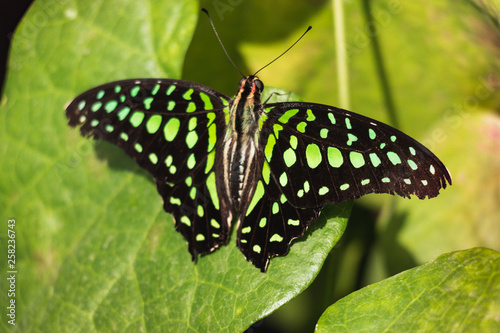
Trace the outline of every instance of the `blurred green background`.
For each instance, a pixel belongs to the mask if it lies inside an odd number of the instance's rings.
[[[349,110],[393,125],[426,145],[443,161],[452,174],[454,184],[431,201],[407,200],[386,195],[370,195],[356,201],[344,236],[331,253],[315,282],[303,293],[266,318],[252,326],[249,331],[303,332],[312,330],[320,315],[332,303],[357,289],[433,259],[442,253],[479,246],[500,250],[500,171],[499,62],[500,56],[499,1],[461,0],[406,1],[400,0],[343,0],[349,81],[339,83],[336,65],[336,45],[334,37],[332,1],[322,0],[300,1],[285,1],[201,0],[199,5],[208,9],[228,52],[244,74],[252,74],[287,49],[310,24],[313,28],[302,41],[281,59],[258,74],[265,84],[294,92],[307,101],[339,106],[339,84],[347,84],[350,95]],[[183,79],[205,84],[230,96],[234,95],[240,76],[224,55],[206,18],[200,14],[193,40],[188,50],[182,73]],[[375,55],[378,50],[380,58],[378,62]],[[388,78],[382,81],[381,73]],[[374,48],[374,39],[379,48]]]

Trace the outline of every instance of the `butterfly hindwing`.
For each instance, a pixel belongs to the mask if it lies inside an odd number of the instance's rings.
[[[246,210],[246,214],[241,214],[239,218],[238,239],[237,244],[243,254],[257,267],[264,271],[266,270],[270,258],[287,254],[290,242],[294,239],[302,236],[310,223],[317,219],[320,212],[320,208],[301,208],[295,207],[289,203],[281,188],[278,178],[272,176],[268,178],[262,177],[258,180],[255,192]]]
[[[224,118],[229,98],[207,87],[180,80],[162,79],[145,79],[116,81],[92,89],[80,95],[67,107],[66,112],[70,126],[81,125],[81,134],[108,141],[119,146],[142,167],[150,172],[155,178],[159,192],[163,198],[165,210],[173,214],[176,221],[176,227],[189,242],[189,250],[193,256],[210,252],[228,240],[228,225],[221,217],[216,190],[214,170],[215,146],[224,129]]]

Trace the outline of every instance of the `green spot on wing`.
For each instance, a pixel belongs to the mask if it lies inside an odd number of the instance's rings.
[[[304,183],[304,190],[307,194],[310,190],[310,186],[309,181],[306,180]]]
[[[284,124],[286,124],[289,120],[292,117],[300,110],[298,109],[292,109],[288,110],[284,113],[283,114],[278,120],[280,122]]]
[[[208,174],[212,169],[214,165],[215,159],[215,150],[212,150],[207,156],[205,171],[205,174]]]
[[[86,102],[87,101],[83,100],[79,102],[78,107],[79,111],[83,110],[84,106],[85,108]]]
[[[353,142],[357,141],[358,139],[359,138],[355,135],[351,133],[348,133],[348,138],[347,145],[351,146]]]
[[[324,195],[328,193],[329,192],[329,188],[325,186],[321,187],[318,191],[319,196],[320,195]]]
[[[295,135],[291,135],[289,140],[290,144],[290,145],[294,150],[297,149],[298,141],[296,136]]]
[[[174,140],[178,133],[180,126],[180,120],[177,118],[170,118],[164,127],[164,135],[166,140],[170,142]]]
[[[372,165],[375,167],[379,166],[381,164],[381,160],[380,159],[376,153],[370,153],[369,155]]]
[[[352,129],[351,123],[349,118],[347,116],[345,119],[346,128],[350,130]]]
[[[211,172],[206,181],[207,188],[209,191],[210,197],[214,206],[216,210],[219,210],[219,200],[216,187],[215,178],[215,173]]]
[[[143,102],[145,109],[148,110],[151,108],[151,104],[154,100],[154,98],[152,97],[148,97],[144,99]]]
[[[194,91],[192,88],[188,90],[181,96],[186,100],[191,100],[191,96]]]
[[[283,241],[283,237],[282,237],[278,234],[273,234],[271,238],[268,240],[271,242],[281,242]]]
[[[363,166],[364,166],[365,162],[364,158],[362,154],[358,152],[353,151],[351,152],[350,153],[350,159],[351,163],[355,168],[359,168]]]
[[[101,108],[102,104],[102,102],[95,102],[91,107],[91,111],[95,112],[99,110]]]
[[[120,133],[120,138],[125,141],[128,141],[129,139],[129,137],[127,133],[123,132]]]
[[[123,107],[119,112],[118,110],[117,115],[119,119],[119,120],[123,121],[127,116],[131,110],[129,107]]]
[[[330,121],[333,125],[336,124],[336,120],[334,114],[330,112],[329,114],[328,112],[328,117]]]
[[[209,152],[213,150],[215,146],[217,141],[216,126],[217,125],[213,124],[208,127],[208,142],[207,151]]]
[[[319,166],[319,165],[322,161],[322,156],[320,148],[315,144],[309,144],[306,149],[306,159],[307,163],[310,168],[314,169]]]
[[[283,128],[282,126],[278,124],[274,124],[273,127],[274,134],[277,139],[279,139],[279,133]]]
[[[193,131],[197,126],[197,117],[193,117],[189,119],[188,128],[189,131]]]
[[[189,101],[188,106],[186,110],[187,113],[190,113],[196,111],[196,106],[194,102],[190,102]]]
[[[171,95],[174,90],[176,89],[176,85],[172,84],[174,85],[169,86],[169,87],[166,92],[167,97],[168,96]]]
[[[198,205],[197,210],[197,214],[199,217],[203,217],[204,215],[204,210],[202,206],[200,205]]]
[[[129,119],[129,121],[132,125],[132,126],[136,127],[140,126],[142,122],[145,117],[145,114],[142,112],[137,111],[133,113]]]
[[[296,161],[296,156],[295,152],[292,148],[288,148],[283,154],[283,158],[285,163],[287,167],[290,167],[294,165]]]
[[[173,205],[175,205],[180,206],[181,204],[181,200],[179,199],[180,198],[170,197],[169,202]]]
[[[288,181],[288,177],[286,173],[287,172],[283,172],[280,176],[279,181],[281,185],[281,186],[285,187],[287,185]]]
[[[194,154],[195,153],[191,153],[188,158],[187,161],[187,166],[189,169],[193,169],[195,167],[196,163],[196,158]]]
[[[197,191],[196,187],[192,187],[190,190],[189,195],[192,200],[195,200],[197,192]]]
[[[396,152],[389,151],[388,153],[387,151],[387,155],[389,159],[393,165],[401,164],[401,160],[398,154],[394,153]]]
[[[116,108],[118,104],[119,103],[115,100],[110,100],[105,104],[104,109],[105,109],[107,113],[109,113],[113,112]]]
[[[267,161],[270,161],[272,157],[274,145],[276,144],[276,139],[273,134],[270,134],[268,138],[268,140],[264,150]]]
[[[172,100],[170,100],[169,102],[168,100],[167,109],[168,111],[172,111],[175,107],[176,106],[176,102]]]
[[[305,133],[305,129],[307,125],[307,123],[305,122],[301,122],[296,126],[298,127],[296,127],[299,132],[304,133]]]
[[[256,205],[264,195],[265,192],[263,183],[261,182],[263,181],[258,181],[255,191],[255,192],[249,205],[247,210],[246,215],[247,216],[249,215]]]
[[[433,165],[430,165],[429,169],[430,173],[434,175],[435,173],[435,169]]]
[[[138,94],[140,90],[140,87],[138,86],[136,86],[132,88],[130,92],[131,97],[136,97]]]
[[[309,121],[314,121],[316,118],[311,109],[307,109],[307,116],[306,120]]]
[[[417,170],[418,168],[417,164],[412,160],[408,159],[407,161],[412,170]]]
[[[206,94],[202,92],[201,91],[200,96],[204,104],[204,109],[207,110],[213,110],[213,105],[211,101],[209,96]]]
[[[148,132],[148,133],[153,134],[157,132],[161,125],[162,120],[162,116],[161,115],[155,114],[156,115],[152,115],[148,120],[146,124],[146,128]]]
[[[168,168],[169,167],[171,166],[173,161],[173,157],[170,155],[168,155],[165,159],[165,164]]]
[[[150,153],[148,156],[149,159],[151,163],[156,164],[158,163],[158,156],[154,153]]]
[[[151,92],[153,94],[151,95],[156,95],[158,92],[160,88],[160,84],[158,82],[154,87]]]
[[[186,143],[189,149],[192,149],[196,144],[198,140],[198,134],[194,131],[192,131],[188,133],[186,137]]]
[[[333,167],[338,168],[343,164],[343,157],[341,152],[338,148],[334,147],[328,147],[327,151],[327,155],[329,164]]]
[[[372,138],[372,140],[376,138],[376,134],[374,130],[370,128],[369,131],[369,136],[371,140]]]
[[[187,216],[181,216],[180,221],[182,223],[190,227],[191,227],[191,222]]]
[[[216,220],[212,218],[210,221],[210,223],[213,228],[220,229],[220,225]]]
[[[267,161],[264,161],[262,168],[262,175],[263,179],[266,184],[269,184],[270,180],[270,169],[269,165]]]

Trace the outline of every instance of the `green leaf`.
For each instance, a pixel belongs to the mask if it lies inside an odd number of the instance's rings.
[[[475,248],[442,255],[434,261],[399,274],[395,276],[357,291],[342,299],[327,309],[318,322],[315,332],[413,332],[417,331],[432,332],[500,332],[500,294],[498,290],[500,283],[500,253],[489,249]]]
[[[184,238],[175,231],[172,217],[163,211],[162,202],[151,176],[142,170],[119,149],[105,142],[92,141],[81,137],[78,130],[69,128],[63,108],[79,93],[96,85],[119,79],[138,77],[179,77],[185,53],[193,33],[199,9],[197,1],[135,0],[59,1],[37,0],[16,30],[10,56],[8,77],[0,109],[0,175],[0,221],[16,220],[17,320],[14,330],[23,331],[165,331],[242,331],[304,290],[317,275],[327,255],[343,233],[351,207],[350,203],[325,209],[320,220],[313,224],[304,238],[294,242],[288,256],[272,259],[266,275],[251,265],[236,247],[234,229],[230,244],[192,263]],[[7,227],[1,227],[0,236],[5,240]],[[1,294],[1,304],[7,304],[6,292]],[[0,326],[5,330],[12,327],[2,320]],[[5,261],[0,261],[0,269],[6,271]]]

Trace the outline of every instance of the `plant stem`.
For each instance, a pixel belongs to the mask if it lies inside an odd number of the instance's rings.
[[[379,30],[377,30],[376,21],[373,16],[371,9],[371,0],[362,0],[363,8],[366,24],[369,30],[369,37],[375,62],[377,72],[380,82],[385,105],[389,116],[389,123],[394,127],[399,128],[399,122],[395,106],[393,99],[389,80],[385,66],[381,48],[378,39]]]
[[[340,108],[349,109],[350,105],[349,86],[349,76],[347,62],[347,56],[345,38],[344,18],[343,1],[341,0],[332,0],[333,12],[334,28],[336,51],[336,64],[338,75],[338,84],[339,104]]]

